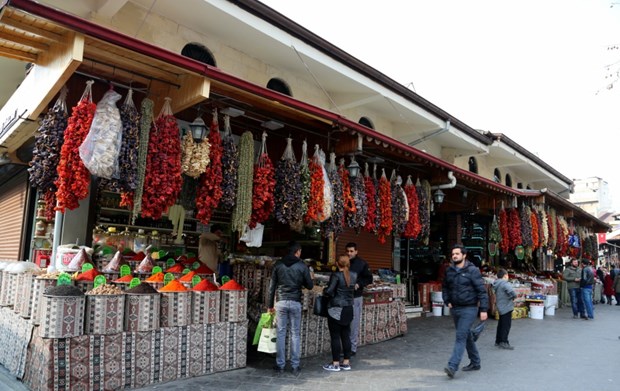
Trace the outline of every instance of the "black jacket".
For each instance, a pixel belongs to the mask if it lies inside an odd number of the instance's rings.
[[[450,303],[453,307],[464,306],[479,306],[480,312],[487,312],[489,303],[488,296],[481,274],[478,268],[470,262],[465,260],[465,264],[462,268],[458,268],[452,265],[446,270],[446,275],[442,287],[442,293],[443,299],[446,304]]]
[[[372,274],[369,269],[367,262],[359,257],[357,256],[350,260],[350,272],[354,272],[358,275],[357,282],[359,287],[354,293],[354,297],[361,297],[365,286],[372,284],[373,280]]]
[[[357,273],[350,271],[350,282],[349,286],[346,285],[346,281],[343,272],[338,271],[331,274],[328,286],[324,290],[324,294],[331,298],[327,307],[345,307],[353,305],[354,291],[354,287],[357,281]]]
[[[278,301],[288,300],[301,302],[302,295],[301,291],[302,287],[312,289],[314,285],[308,268],[301,259],[293,255],[288,255],[277,261],[274,267],[269,288],[269,309],[274,307],[276,288],[278,295]]]

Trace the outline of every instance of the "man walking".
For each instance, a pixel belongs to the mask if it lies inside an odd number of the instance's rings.
[[[345,248],[350,260],[350,271],[357,273],[357,282],[355,286],[353,311],[354,310],[350,336],[351,344],[351,354],[353,357],[356,353],[358,341],[358,337],[361,320],[361,314],[363,303],[363,288],[373,282],[372,275],[368,267],[367,262],[358,256],[358,251],[356,243],[351,242],[346,244]]]
[[[302,287],[313,289],[313,282],[308,268],[300,258],[301,252],[301,245],[296,242],[289,242],[289,253],[275,264],[272,275],[269,290],[269,312],[276,312],[277,333],[276,350],[276,364],[273,369],[278,373],[283,373],[286,362],[286,340],[287,328],[290,322],[291,336],[291,364],[293,375],[298,376],[300,372],[300,361],[301,343],[300,339]],[[274,307],[275,295],[277,289],[278,300]]]
[[[465,259],[467,251],[465,247],[457,244],[452,249],[451,253],[452,265],[447,269],[442,288],[443,301],[449,306],[456,330],[456,337],[452,355],[449,360],[448,366],[444,369],[449,378],[453,378],[459,367],[464,351],[466,350],[471,363],[461,369],[464,371],[481,370],[481,360],[472,334],[470,330],[480,311],[480,321],[487,320],[488,296],[480,271],[477,267]]]
[[[582,264],[580,284],[581,294],[584,305],[585,311],[588,317],[581,317],[585,320],[594,320],[593,307],[592,290],[594,283],[594,272],[590,266],[590,261],[586,258],[582,259]]]
[[[586,317],[580,288],[581,270],[578,259],[574,258],[571,258],[571,264],[567,266],[563,272],[563,279],[566,281],[569,294],[573,314],[573,318],[577,319],[580,315],[582,319]]]

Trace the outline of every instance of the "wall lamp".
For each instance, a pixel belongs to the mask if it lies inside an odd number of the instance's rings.
[[[440,189],[437,189],[433,195],[433,197],[434,203],[439,204],[443,203],[445,197],[445,193]]]
[[[350,177],[355,178],[359,175],[361,169],[360,165],[356,162],[355,157],[355,155],[351,155],[351,161],[348,167],[347,168],[349,172]]]
[[[202,118],[199,115],[193,122],[189,124],[190,130],[191,128],[192,138],[197,142],[201,142],[206,136],[208,132],[207,126]]]

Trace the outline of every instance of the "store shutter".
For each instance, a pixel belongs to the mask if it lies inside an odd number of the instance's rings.
[[[26,205],[27,187],[27,171],[24,171],[11,179],[0,187],[0,260],[18,260],[20,249],[22,229],[24,221],[24,209]]]
[[[367,261],[371,270],[376,273],[376,269],[392,269],[392,236],[388,237],[385,244],[379,243],[377,236],[364,230],[358,234],[352,229],[346,228],[338,237],[336,247],[336,254],[344,254],[346,244],[350,242],[356,243],[358,248],[359,256]]]

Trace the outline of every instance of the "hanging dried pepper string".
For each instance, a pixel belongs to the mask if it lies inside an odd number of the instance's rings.
[[[274,208],[274,194],[273,190],[275,187],[275,170],[267,151],[266,142],[267,134],[263,131],[262,138],[261,150],[256,164],[254,168],[253,193],[252,200],[252,213],[249,224],[249,228],[254,229],[258,223],[264,223],[270,216]]]
[[[539,232],[539,226],[538,221],[537,214],[533,209],[531,210],[530,211],[530,219],[532,238],[532,245],[533,249],[537,249],[538,248],[540,243]]]
[[[428,244],[430,232],[430,217],[431,209],[430,211],[431,199],[431,188],[430,184],[427,180],[423,180],[416,183],[416,188],[418,192],[419,206],[419,212],[421,228],[420,237],[419,239],[425,244]]]
[[[501,235],[500,248],[503,254],[508,254],[510,248],[509,225],[509,219],[508,214],[504,208],[502,208],[499,213],[499,224]]]
[[[141,103],[140,126],[140,137],[138,149],[136,176],[136,188],[134,194],[128,193],[124,193],[127,200],[122,202],[129,202],[130,199],[133,204],[132,217],[132,224],[134,224],[137,217],[141,212],[143,191],[145,178],[148,149],[151,127],[153,120],[153,108],[154,104],[152,100],[144,98]]]
[[[351,188],[349,178],[349,173],[348,169],[344,166],[344,158],[340,163],[338,170],[341,179],[342,187],[343,203],[345,214],[351,213],[355,213],[356,210],[355,201],[351,193]]]
[[[196,218],[205,225],[210,222],[214,210],[218,207],[222,194],[221,184],[222,180],[222,153],[223,153],[221,136],[219,130],[219,124],[217,118],[217,110],[214,110],[208,140],[210,147],[210,162],[205,171],[200,177],[200,181],[197,189],[196,200]]]
[[[525,247],[532,247],[532,231],[530,215],[530,208],[526,205],[522,205],[519,211],[519,215],[521,224],[521,234],[522,242],[521,244]]]
[[[308,166],[311,178],[310,185],[310,195],[308,201],[308,209],[303,221],[308,225],[312,223],[322,221],[323,210],[324,206],[324,185],[323,169],[319,161],[317,154],[315,153]],[[318,145],[315,146],[315,151],[318,151]]]
[[[354,200],[356,208],[355,213],[350,213],[346,215],[345,222],[348,227],[354,228],[358,234],[365,225],[367,217],[367,204],[364,178],[361,174],[350,178],[351,194]]]
[[[509,226],[510,248],[513,251],[517,246],[522,244],[521,223],[519,213],[516,207],[510,209],[509,216]]]
[[[232,218],[232,230],[242,234],[251,217],[252,209],[253,166],[254,162],[254,142],[252,134],[249,130],[242,134],[239,146],[239,163],[237,187],[237,199]]]
[[[408,177],[405,187],[405,193],[407,197],[407,201],[409,205],[409,216],[405,230],[403,234],[404,237],[414,239],[418,237],[420,233],[421,229],[419,218],[419,212],[418,197],[416,189],[412,181],[411,176]]]
[[[366,162],[365,167],[364,181],[365,189],[367,210],[367,214],[365,223],[364,227],[368,232],[372,233],[376,233],[377,206],[376,201],[376,189],[373,178],[370,176],[368,164]]]
[[[79,205],[79,200],[86,198],[89,192],[90,178],[90,174],[84,165],[79,155],[79,147],[83,142],[89,131],[94,115],[97,106],[92,102],[92,84],[94,83],[91,79],[87,84],[86,88],[79,102],[73,109],[71,118],[68,121],[68,126],[64,133],[64,143],[61,149],[60,158],[57,168],[58,177],[55,183],[57,188],[56,195],[57,201],[56,210],[64,213],[66,209],[76,209]]]
[[[379,181],[379,190],[378,190],[380,202],[379,206],[381,210],[381,222],[378,228],[378,239],[380,243],[384,244],[388,236],[392,233],[393,227],[391,200],[391,188],[390,183],[386,176],[384,170]]]
[[[342,178],[339,172],[340,168],[336,166],[335,158],[336,158],[335,153],[330,153],[330,162],[328,166],[328,177],[331,183],[333,198],[333,208],[331,217],[323,223],[324,231],[324,235],[327,236],[327,234],[332,233],[336,236],[343,232],[344,220],[344,202]],[[344,166],[343,161],[340,165]]]
[[[234,139],[232,136],[230,124],[230,117],[227,115],[224,116],[224,136],[222,140],[222,180],[221,184],[222,194],[220,201],[220,208],[226,212],[231,212],[235,204],[236,200],[237,172],[238,172],[239,160],[237,147]]]

